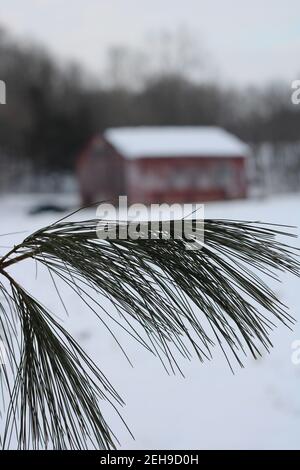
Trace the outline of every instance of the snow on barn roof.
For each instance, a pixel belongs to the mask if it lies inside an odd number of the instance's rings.
[[[150,157],[169,157],[196,156],[194,157],[207,156],[224,157],[229,156],[233,157],[242,156],[246,157],[249,153],[249,147],[236,137],[221,128],[215,127],[197,126],[189,127],[185,126],[171,127],[142,127],[135,127],[111,128],[105,131],[104,136],[125,158],[132,159]]]

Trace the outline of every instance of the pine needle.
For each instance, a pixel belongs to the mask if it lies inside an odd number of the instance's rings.
[[[190,359],[194,354],[202,361],[211,360],[215,346],[221,347],[230,366],[233,358],[242,367],[242,357],[249,353],[255,358],[259,357],[263,348],[268,352],[271,347],[270,333],[280,322],[290,328],[295,320],[266,283],[267,276],[278,279],[278,272],[287,272],[300,276],[299,251],[280,241],[284,237],[294,237],[285,228],[261,223],[221,220],[205,220],[205,243],[197,250],[187,250],[184,238],[166,238],[162,228],[143,227],[150,239],[131,239],[99,240],[96,231],[100,221],[95,219],[79,222],[60,221],[34,233],[0,259],[0,272],[10,284],[10,293],[3,283],[0,287],[4,301],[0,305],[0,324],[5,334],[11,372],[6,371],[5,382],[9,391],[9,406],[7,411],[3,447],[9,447],[14,435],[20,448],[82,449],[92,447],[112,450],[116,445],[114,435],[106,423],[100,409],[100,400],[108,400],[114,407],[122,404],[122,400],[99,369],[49,311],[20,286],[6,269],[29,258],[45,266],[54,278],[64,281],[91,309],[108,329],[118,343],[117,337],[108,325],[112,320],[160,359],[167,372],[181,371],[179,356]],[[103,230],[107,224],[119,231],[127,227],[127,223],[102,222]],[[105,309],[100,302],[104,296],[114,308],[110,310]],[[16,362],[14,353],[18,343],[19,361]],[[13,374],[13,386],[9,380]]]

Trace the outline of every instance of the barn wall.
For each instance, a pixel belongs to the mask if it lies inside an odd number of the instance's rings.
[[[156,203],[162,203],[208,201],[241,198],[246,197],[247,191],[245,158],[229,157],[186,157],[180,158],[176,157],[156,158],[143,158],[126,162],[126,168],[129,202],[143,202],[147,204]]]
[[[87,147],[82,153],[79,158],[77,167],[77,171],[81,196],[84,204],[88,204],[99,201],[108,201],[113,202],[117,201],[118,196],[126,193],[124,167],[124,159],[104,138],[98,137],[90,142]]]

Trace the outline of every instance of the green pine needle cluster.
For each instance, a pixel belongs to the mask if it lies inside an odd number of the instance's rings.
[[[117,336],[107,323],[114,322],[160,359],[167,372],[181,371],[179,355],[189,359],[195,355],[202,361],[212,359],[215,345],[221,348],[230,365],[233,358],[242,366],[242,357],[250,353],[256,358],[271,347],[270,332],[280,322],[291,328],[295,320],[266,283],[267,276],[276,277],[279,271],[300,275],[299,251],[280,241],[285,237],[294,235],[281,228],[266,224],[223,220],[204,220],[204,243],[196,250],[187,250],[184,238],[166,237],[161,227],[145,229],[151,239],[124,239],[106,240],[97,238],[99,219],[76,222],[61,221],[39,230],[28,237],[0,260],[0,324],[8,358],[1,373],[2,383],[9,397],[8,407],[2,417],[6,422],[2,443],[3,447],[10,447],[15,438],[19,448],[83,449],[92,447],[110,450],[116,446],[116,438],[101,414],[101,400],[109,401],[116,411],[122,400],[106,378],[70,335],[46,308],[15,281],[10,268],[26,259],[31,259],[46,266],[56,287],[55,279],[59,279],[76,292],[83,302],[89,306],[118,342]],[[109,299],[116,315],[102,305],[102,298]],[[117,225],[117,231],[122,228],[119,223],[110,222],[110,226]],[[103,222],[104,230],[108,222]]]

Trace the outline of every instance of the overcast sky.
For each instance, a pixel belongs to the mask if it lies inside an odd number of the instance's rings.
[[[62,58],[75,59],[97,74],[103,67],[108,46],[122,44],[136,47],[146,41],[159,31],[171,31],[183,27],[189,30],[211,58],[218,71],[216,79],[240,84],[259,83],[274,79],[292,80],[300,77],[300,0],[112,0],[0,0],[0,22],[12,32],[20,36],[37,40]]]

